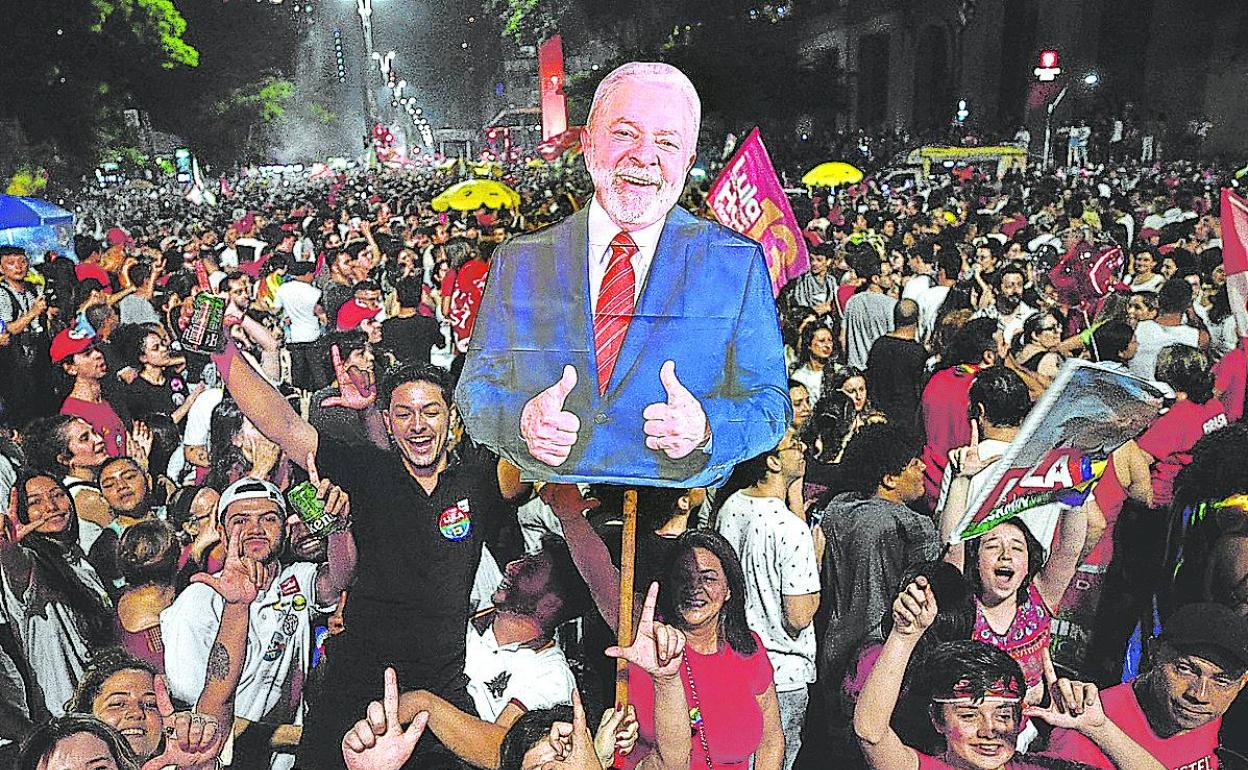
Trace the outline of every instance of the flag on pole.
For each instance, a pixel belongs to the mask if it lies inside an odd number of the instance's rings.
[[[773,286],[773,295],[778,296],[781,289],[788,281],[806,271],[809,265],[806,243],[758,131],[755,127],[742,143],[710,189],[707,200],[718,222],[761,243]]]
[[[1221,198],[1221,220],[1224,266],[1230,303],[1241,338],[1248,337],[1248,202],[1228,188],[1223,188]]]
[[[998,460],[974,478],[967,511],[950,533],[949,543],[954,544],[976,538],[1006,520],[1019,516],[1047,549],[1062,505],[1072,507],[1082,504],[1115,449],[1143,432],[1164,408],[1164,395],[1151,382],[1075,358],[1066,362],[1051,385],[1029,413],[1018,434]]]

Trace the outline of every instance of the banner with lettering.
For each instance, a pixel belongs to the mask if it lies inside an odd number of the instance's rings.
[[[741,144],[712,186],[708,195],[709,206],[720,223],[761,243],[769,271],[775,297],[787,282],[806,271],[809,265],[806,243],[758,131],[755,127]]]
[[[1067,360],[1052,384],[1028,414],[1018,434],[999,459],[974,478],[967,510],[949,535],[951,545],[981,536],[1003,521],[1019,516],[1047,548],[1049,543],[1042,533],[1051,536],[1061,507],[1051,503],[1074,507],[1083,503],[1113,451],[1145,430],[1166,405],[1162,392],[1150,382],[1082,360]]]

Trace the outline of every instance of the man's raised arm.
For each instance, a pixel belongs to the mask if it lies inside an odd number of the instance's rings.
[[[317,451],[319,439],[316,429],[298,415],[289,404],[241,355],[233,342],[229,341],[225,351],[211,356],[229,392],[243,413],[261,433],[281,447],[289,458],[301,466],[305,465],[307,457]]]

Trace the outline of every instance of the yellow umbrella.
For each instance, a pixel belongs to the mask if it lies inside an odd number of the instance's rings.
[[[520,202],[520,197],[513,189],[497,181],[486,179],[472,179],[457,183],[446,189],[432,200],[431,205],[435,211],[445,211],[449,208],[458,211],[472,211],[482,207],[493,209],[518,207]]]
[[[828,162],[819,165],[806,173],[801,180],[803,184],[813,187],[835,187],[847,184],[855,184],[863,180],[863,172],[850,164],[842,162]]]

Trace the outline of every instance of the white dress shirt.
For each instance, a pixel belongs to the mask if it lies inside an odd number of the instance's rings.
[[[610,218],[595,198],[591,201],[588,217],[588,249],[587,253],[591,310],[596,306],[600,289],[609,263],[611,241],[622,231]],[[666,217],[650,225],[629,233],[639,250],[630,260],[635,275],[634,296],[635,306],[639,301],[648,271],[654,257]]]

